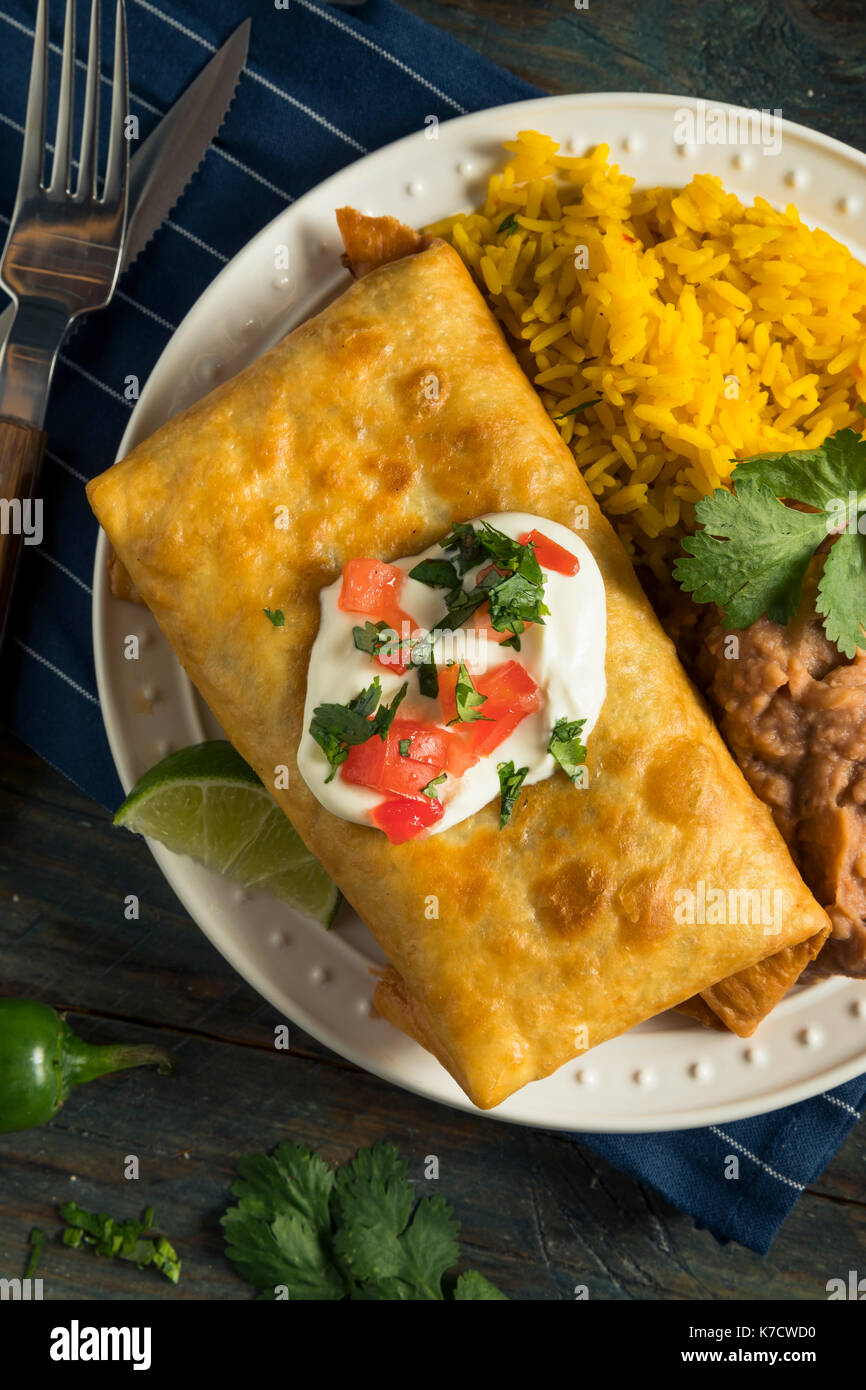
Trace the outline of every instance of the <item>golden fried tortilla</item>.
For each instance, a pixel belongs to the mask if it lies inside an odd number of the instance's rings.
[[[272,788],[276,766],[288,765],[289,787],[272,794],[379,941],[393,969],[376,994],[378,1011],[428,1044],[478,1107],[490,1107],[586,1050],[777,950],[813,937],[827,922],[801,881],[767,810],[750,791],[675,656],[617,539],[455,251],[438,241],[380,266],[246,370],[165,426],[88,486],[90,504],[185,668],[239,750]],[[323,808],[296,771],[308,659],[319,621],[319,593],[352,557],[414,554],[444,535],[453,522],[505,510],[524,510],[580,530],[603,572],[608,601],[607,700],[588,747],[589,787],[577,790],[561,772],[523,792],[507,829],[499,831],[496,803],[443,833],[395,847],[375,829],[342,820]],[[681,924],[679,904],[702,881],[722,892],[773,889],[783,910],[771,935],[762,921]],[[385,260],[380,228],[365,255],[363,219],[355,218],[347,236],[352,263]],[[262,611],[282,609],[286,626],[276,629]]]
[[[819,954],[831,929],[830,922],[812,938],[774,954],[701,992],[699,996],[678,1006],[678,1011],[697,1019],[708,1026],[724,1027],[742,1037],[750,1036],[765,1016],[769,1014],[794,985],[804,970]]]

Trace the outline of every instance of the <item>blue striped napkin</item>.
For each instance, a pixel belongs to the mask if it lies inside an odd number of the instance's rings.
[[[122,795],[107,746],[96,694],[90,633],[91,577],[96,530],[82,484],[111,464],[132,405],[123,396],[124,378],[132,372],[144,382],[173,329],[223,265],[286,204],[365,152],[424,127],[425,115],[442,119],[537,94],[536,90],[386,0],[370,0],[358,9],[337,9],[313,0],[292,0],[281,10],[270,0],[127,0],[134,112],[144,137],[239,21],[254,14],[249,60],[225,126],[189,189],[151,245],[123,277],[111,308],[92,319],[67,346],[58,365],[47,422],[49,445],[41,491],[45,504],[44,544],[25,549],[3,662],[0,715],[23,740],[105,806],[114,807]],[[864,1105],[866,1077],[824,1096],[764,1117],[713,1129],[641,1136],[575,1136],[611,1162],[653,1186],[717,1235],[765,1251],[801,1189],[820,1173]],[[0,100],[0,230],[6,231],[17,181],[36,0],[0,0],[4,84]],[[734,1183],[723,1176],[727,1153],[740,1157],[740,1178]],[[60,43],[61,5],[53,6],[52,39]],[[79,34],[82,58],[87,33]]]

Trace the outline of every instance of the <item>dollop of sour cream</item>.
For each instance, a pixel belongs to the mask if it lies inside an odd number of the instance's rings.
[[[477,527],[482,519],[515,540],[535,530],[579,560],[579,572],[568,576],[543,566],[548,616],[524,630],[519,651],[488,639],[468,623],[454,632],[440,633],[432,650],[438,666],[448,660],[463,661],[473,679],[508,661],[520,661],[540,690],[540,708],[527,714],[489,756],[483,756],[459,777],[447,776],[438,791],[445,813],[426,833],[437,834],[467,818],[501,795],[497,763],[512,761],[515,769],[528,768],[524,787],[552,776],[558,767],[547,746],[557,720],[585,720],[581,738],[584,744],[596,723],[605,698],[606,601],[603,579],[591,551],[575,532],[559,523],[521,512],[487,514],[471,523]],[[383,666],[355,646],[352,630],[370,618],[339,608],[342,576],[320,592],[321,619],[309,662],[303,732],[298,751],[298,768],[317,800],[332,813],[350,821],[370,825],[370,811],[387,799],[387,794],[343,780],[339,771],[329,782],[330,764],[309,731],[315,708],[324,703],[346,704],[378,676],[382,687],[381,704],[388,704],[405,681],[409,687],[395,718],[446,727],[439,701],[420,694],[416,670],[409,668],[404,675]],[[417,554],[388,562],[406,573],[398,603],[419,628],[434,632],[445,611],[444,592],[408,577],[420,560],[449,558],[438,543]],[[483,564],[464,574],[463,588],[470,593]]]

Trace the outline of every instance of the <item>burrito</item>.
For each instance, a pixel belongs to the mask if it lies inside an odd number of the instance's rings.
[[[91,504],[127,574],[223,727],[380,943],[389,964],[375,993],[378,1013],[432,1051],[478,1107],[488,1108],[612,1036],[827,928],[827,918],[799,877],[769,812],[748,788],[653,613],[630,562],[457,254],[442,242],[348,210],[340,217],[349,263],[362,275],[341,297],[191,409],[170,421],[87,487]],[[498,664],[483,677],[464,658],[415,660],[416,616],[403,599],[412,585],[492,638]],[[370,685],[345,700],[350,660],[365,659]],[[407,618],[409,653],[384,641]],[[554,704],[551,693],[587,707],[581,720]],[[502,595],[528,602],[526,586],[552,602],[506,607]],[[438,713],[422,729],[416,709],[422,698]],[[464,581],[486,545],[471,594]],[[544,653],[544,674],[528,669],[535,650]],[[580,621],[562,622],[572,593]]]

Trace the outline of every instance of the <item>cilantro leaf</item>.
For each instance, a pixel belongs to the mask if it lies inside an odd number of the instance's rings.
[[[452,589],[460,589],[460,580],[453,562],[445,559],[427,559],[420,562],[409,573],[409,577],[430,587]]]
[[[742,478],[762,483],[771,489],[777,498],[785,498],[823,509],[832,499],[840,499],[847,504],[850,491],[860,494],[859,505],[863,503],[866,492],[866,444],[854,430],[844,429],[829,437],[816,449],[758,455],[737,463],[732,476],[735,487]]]
[[[477,690],[464,663],[460,661],[458,669],[458,674],[455,689],[456,719],[449,722],[474,722],[487,717],[480,713],[479,707],[486,702],[487,697]]]
[[[818,449],[761,455],[737,463],[731,475],[735,493],[719,490],[696,504],[695,515],[703,529],[682,541],[686,554],[675,561],[674,578],[700,602],[717,602],[724,621],[733,627],[746,627],[763,613],[783,625],[794,616],[802,600],[804,576],[814,555],[826,537],[836,534],[819,583],[817,609],[824,619],[824,629],[846,657],[853,657],[858,646],[866,647],[861,619],[866,615],[866,541],[858,528],[866,497],[866,441],[847,428],[826,439]],[[785,505],[780,499],[818,509],[807,513]]]
[[[497,229],[498,234],[504,234],[508,237],[518,229],[518,225],[515,213],[512,212],[506,216],[499,225]]]
[[[463,1273],[457,1279],[454,1294],[454,1301],[508,1301],[507,1296],[502,1293],[480,1273],[471,1270]]]
[[[504,1299],[503,1295],[474,1270],[461,1275],[455,1284],[442,1278],[457,1260],[459,1226],[450,1207],[438,1196],[422,1198],[416,1203],[406,1164],[392,1144],[382,1143],[360,1151],[335,1174],[321,1157],[293,1143],[282,1143],[269,1155],[262,1153],[243,1158],[238,1165],[242,1179],[231,1188],[238,1201],[222,1217],[227,1254],[243,1277],[258,1288],[262,1299],[274,1299],[276,1287],[286,1285],[291,1300],[383,1300]]]
[[[581,735],[587,719],[570,721],[563,717],[558,719],[551,733],[548,745],[548,751],[573,782],[575,783],[585,763],[587,749],[581,742]]]
[[[315,707],[309,730],[310,734],[323,750],[331,768],[327,781],[331,781],[338,769],[347,758],[349,747],[359,745],[378,734],[384,741],[397,709],[408,689],[408,683],[404,683],[394,696],[390,705],[379,705],[381,685],[378,675],[369,686],[344,705],[336,703],[326,703]]]
[[[543,624],[544,616],[549,615],[550,609],[543,603],[544,583],[536,584],[519,573],[515,573],[490,591],[490,621],[495,630],[509,631],[516,635],[522,633],[527,622]]]
[[[398,1300],[442,1300],[441,1280],[445,1272],[458,1259],[457,1235],[460,1229],[448,1204],[439,1196],[421,1198],[410,1220],[415,1193],[406,1178],[406,1165],[392,1145],[383,1143],[359,1152],[353,1161],[338,1172],[335,1188],[335,1211],[339,1227],[334,1238],[334,1248],[360,1288],[360,1296]]]
[[[433,699],[437,698],[439,690],[438,671],[434,661],[430,659],[419,665],[418,674],[419,692],[425,697]]]
[[[283,627],[285,623],[285,616],[281,609],[273,610],[265,607],[263,611],[274,627]]]
[[[440,785],[445,782],[447,774],[443,772],[425,785],[421,790],[422,794],[430,799],[438,799],[438,793],[435,789]]]
[[[528,767],[524,767],[515,771],[513,761],[497,763],[497,771],[499,776],[501,797],[500,810],[500,829],[504,828],[510,818],[514,805],[529,771]]]
[[[673,577],[700,602],[718,602],[725,623],[737,628],[747,627],[765,611],[772,620],[784,624],[793,616],[801,602],[803,579],[815,550],[827,533],[823,515],[797,511],[779,502],[771,489],[748,479],[736,479],[737,495],[721,489],[696,504],[696,516],[704,529],[683,539],[683,548],[691,558],[677,558]]]
[[[287,1285],[292,1300],[307,1301],[313,1300],[332,1301],[346,1297],[349,1286],[333,1258],[330,1204],[335,1175],[321,1157],[294,1143],[280,1143],[270,1156],[262,1153],[242,1157],[237,1164],[241,1178],[230,1190],[239,1201],[221,1219],[227,1255],[243,1278],[260,1288],[260,1298],[274,1300],[276,1286]]]
[[[378,656],[385,647],[390,648],[393,638],[385,637],[383,633],[393,631],[387,622],[380,620],[375,623],[367,620],[363,627],[354,626],[352,630],[355,648],[372,656]]]
[[[411,740],[410,738],[399,739],[399,753],[401,757],[410,757]]]
[[[447,614],[436,623],[439,630],[452,630],[462,625],[481,605],[489,600],[492,627],[496,630],[512,634],[506,641],[520,648],[514,641],[524,630],[527,622],[542,623],[549,610],[544,603],[545,576],[536,556],[533,544],[516,541],[487,522],[482,521],[477,529],[470,523],[458,523],[441,543],[443,549],[455,551],[455,567],[459,575],[489,559],[491,567],[468,593],[458,586],[450,591],[446,598]]]
[[[836,540],[826,558],[816,597],[816,611],[823,616],[826,635],[846,657],[853,658],[858,647],[866,647],[863,631],[863,620],[866,615],[866,553],[863,536],[846,532]]]
[[[470,523],[454,523],[450,532],[440,543],[442,549],[447,552],[452,550],[455,554],[454,563],[459,576],[463,575],[470,569],[481,562],[484,557],[474,526]]]
[[[543,573],[535,555],[534,542],[524,543],[516,541],[487,522],[482,520],[478,537],[480,545],[499,567],[520,574],[532,583],[539,584],[543,582]]]
[[[488,600],[491,586],[483,582],[468,594],[462,589],[455,595],[449,595],[448,610],[436,623],[436,631],[442,631],[453,630],[460,626],[484,603]]]

